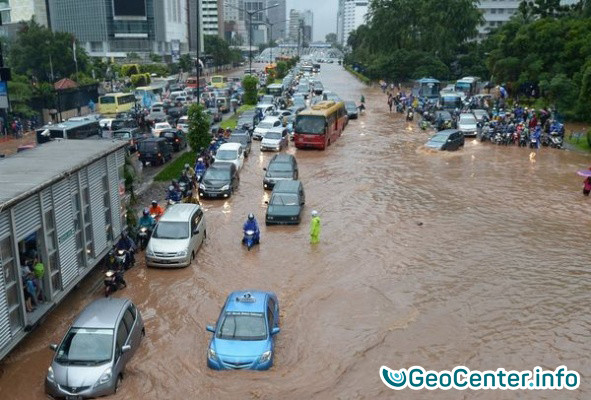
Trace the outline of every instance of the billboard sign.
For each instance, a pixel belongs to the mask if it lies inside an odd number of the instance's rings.
[[[9,108],[8,99],[8,91],[7,82],[3,81],[0,81],[0,108],[4,109],[8,109]]]
[[[113,4],[113,16],[121,18],[130,17],[146,17],[146,0],[112,0]]]

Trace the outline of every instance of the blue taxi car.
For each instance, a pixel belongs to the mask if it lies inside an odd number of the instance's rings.
[[[228,370],[239,369],[262,370],[268,369],[273,365],[275,341],[275,335],[280,332],[279,323],[279,307],[276,295],[272,292],[260,291],[235,291],[229,295],[226,301],[215,326],[207,326],[207,331],[212,332],[213,336],[208,349],[207,360],[208,367],[218,370]]]

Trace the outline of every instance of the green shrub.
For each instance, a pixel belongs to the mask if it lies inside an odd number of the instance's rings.
[[[130,77],[133,75],[136,75],[140,73],[140,66],[137,64],[125,64],[121,66],[121,73],[123,76]]]
[[[244,96],[244,103],[251,105],[256,105],[257,101],[257,90],[258,80],[256,76],[248,75],[243,78],[242,85],[245,91]]]

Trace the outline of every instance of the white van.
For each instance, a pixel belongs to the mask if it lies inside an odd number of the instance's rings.
[[[215,157],[215,163],[231,163],[235,165],[237,170],[239,170],[242,168],[244,160],[244,150],[240,143],[225,143],[220,146],[217,151]]]
[[[183,133],[188,134],[189,129],[188,116],[183,116],[178,119],[177,126],[176,125],[177,130],[181,130]]]
[[[198,251],[206,237],[206,226],[204,213],[201,207],[196,204],[184,203],[186,204],[175,204],[168,207],[156,226],[146,248],[146,265],[150,267],[160,267],[164,268],[189,266],[195,258]]]

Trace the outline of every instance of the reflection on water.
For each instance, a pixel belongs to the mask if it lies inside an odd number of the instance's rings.
[[[214,399],[359,399],[390,398],[393,394],[379,380],[378,371],[381,364],[396,368],[418,365],[439,371],[463,364],[472,369],[530,369],[537,365],[551,369],[563,364],[581,373],[583,383],[576,393],[527,392],[516,395],[527,399],[590,398],[591,390],[585,382],[591,374],[586,356],[591,351],[589,306],[591,282],[587,256],[590,200],[581,195],[581,180],[574,172],[591,164],[588,156],[566,151],[496,146],[467,139],[464,149],[456,152],[428,152],[422,146],[432,133],[404,121],[404,115],[389,115],[382,93],[365,88],[336,65],[322,65],[322,79],[327,89],[336,91],[345,99],[358,100],[363,89],[368,108],[326,152],[288,150],[296,155],[307,198],[302,225],[295,227],[262,227],[262,244],[248,253],[240,243],[242,222],[251,211],[261,223],[269,194],[262,190],[263,169],[274,154],[260,154],[256,142],[242,172],[239,190],[227,201],[206,201],[208,238],[192,267],[179,270],[146,270],[141,265],[128,272],[130,286],[118,295],[130,296],[140,307],[146,320],[147,337],[129,365],[122,388],[114,399],[178,399],[183,397]],[[228,292],[242,287],[274,290],[280,298],[282,331],[278,338],[275,368],[267,372],[214,372],[206,369],[207,324],[215,321]],[[43,381],[51,355],[46,344],[59,340],[74,316],[91,298],[101,295],[86,283],[1,365],[0,390],[2,398],[43,399]],[[444,398],[513,399],[515,392],[406,392],[402,398]],[[323,226],[320,245],[312,248],[307,242],[310,210],[320,210]]]

